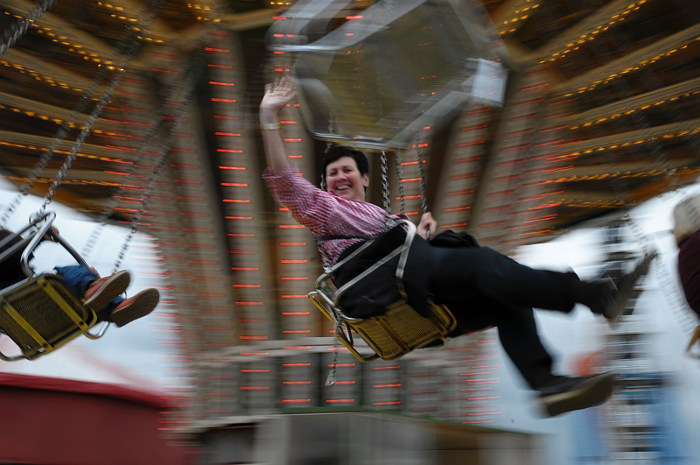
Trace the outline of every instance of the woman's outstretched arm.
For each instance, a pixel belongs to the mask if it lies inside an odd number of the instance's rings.
[[[262,132],[262,137],[266,156],[267,168],[274,173],[280,172],[288,166],[289,162],[284,143],[283,135],[279,118],[279,114],[285,106],[291,102],[296,96],[296,89],[293,82],[290,78],[284,77],[272,83],[266,84],[263,98],[260,105],[259,115]]]

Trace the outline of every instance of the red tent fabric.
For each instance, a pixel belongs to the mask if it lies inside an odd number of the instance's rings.
[[[9,463],[43,465],[150,465],[158,464],[189,465],[196,463],[193,448],[182,446],[165,437],[161,429],[161,412],[169,407],[167,400],[159,395],[116,385],[4,373],[0,374],[0,463]]]

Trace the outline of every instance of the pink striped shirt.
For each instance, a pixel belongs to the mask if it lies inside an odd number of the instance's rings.
[[[276,174],[266,170],[263,176],[277,201],[289,210],[292,217],[298,222],[309,229],[314,237],[331,236],[366,236],[375,237],[386,231],[384,210],[372,203],[354,200],[348,200],[322,190],[312,184],[298,174],[293,165]],[[321,247],[329,263],[333,264],[347,247],[363,239],[334,239],[320,242]]]

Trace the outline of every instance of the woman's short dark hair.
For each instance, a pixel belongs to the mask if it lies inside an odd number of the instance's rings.
[[[350,157],[354,159],[361,175],[369,174],[369,163],[366,155],[362,152],[346,146],[333,146],[326,151],[321,162],[321,178],[325,180],[326,170],[328,165],[343,157]]]

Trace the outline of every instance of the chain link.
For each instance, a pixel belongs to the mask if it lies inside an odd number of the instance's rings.
[[[405,201],[405,189],[403,179],[403,171],[402,169],[400,152],[396,151],[394,153],[394,158],[397,181],[399,190],[400,210],[399,209],[400,214],[405,214],[406,210]]]
[[[31,25],[49,9],[53,6],[56,0],[43,0],[42,2],[32,8],[29,12],[26,18],[20,20],[12,24],[8,30],[7,29],[3,35],[4,39],[0,46],[0,57],[2,57],[9,48],[13,47],[19,38],[25,34]]]
[[[388,162],[387,158],[386,151],[382,150],[380,158],[381,172],[382,191],[383,207],[385,211],[387,218],[387,228],[389,225],[388,217],[391,215],[390,188],[389,183],[388,166]]]

